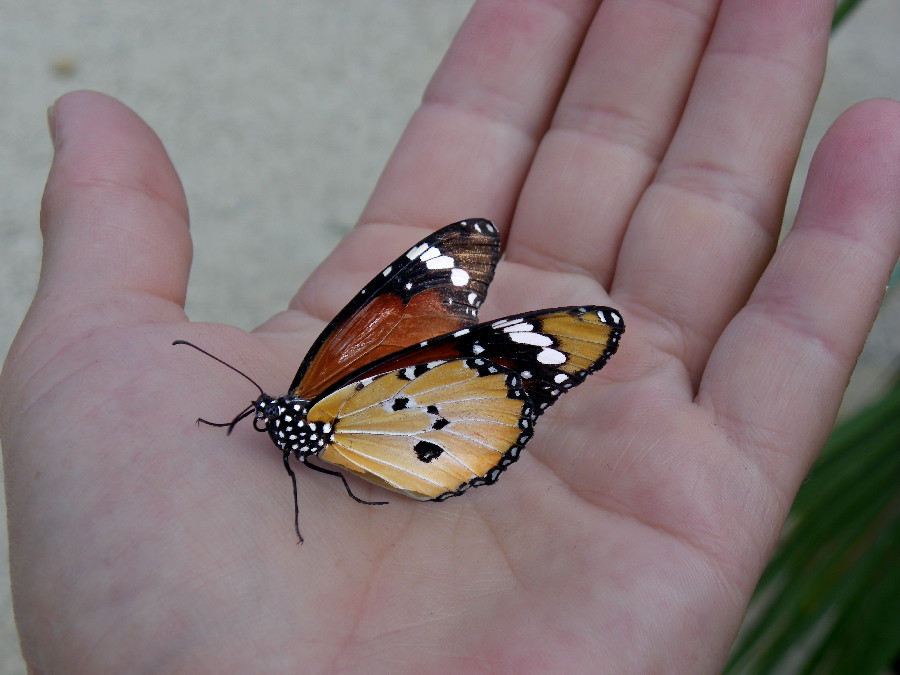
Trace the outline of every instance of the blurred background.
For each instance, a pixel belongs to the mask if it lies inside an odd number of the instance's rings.
[[[356,0],[352,2],[317,0],[239,2],[235,0],[158,0],[148,3],[101,0],[0,0],[0,345],[4,355],[34,292],[40,263],[39,204],[52,153],[44,112],[60,94],[75,88],[96,89],[115,96],[136,110],[160,135],[183,181],[190,208],[195,251],[187,311],[194,320],[227,322],[249,329],[284,307],[309,272],[351,228],[424,87],[472,3],[468,0]],[[900,97],[900,8],[896,0],[864,0],[833,36],[826,81],[806,139],[785,220],[791,222],[812,150],[835,116],[854,103],[870,97]],[[896,366],[900,329],[900,303],[896,292],[889,299],[858,368],[845,405],[851,410],[884,390],[890,365]],[[9,596],[5,527],[0,547],[0,675],[26,672],[19,653]]]

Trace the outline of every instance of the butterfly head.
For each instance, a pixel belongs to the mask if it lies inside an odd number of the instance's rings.
[[[257,400],[252,404],[252,408],[255,413],[254,426],[261,431],[265,430],[285,411],[286,397],[274,398],[262,392]]]

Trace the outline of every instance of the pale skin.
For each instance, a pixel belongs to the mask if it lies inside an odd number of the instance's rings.
[[[98,93],[63,96],[50,115],[56,150],[43,205],[44,260],[37,295],[6,361],[0,393],[15,609],[25,658],[35,672],[560,672],[713,673],[720,670],[797,489],[827,436],[900,248],[900,104],[882,100],[859,104],[840,117],[818,147],[793,230],[775,251],[789,178],[824,69],[831,2],[604,2],[566,1],[513,3],[478,1],[428,89],[353,232],[310,278],[287,309],[250,334],[224,325],[190,324],[182,309],[192,251],[184,194],[160,141],[132,111]],[[174,339],[189,339],[249,371],[271,394],[282,394],[303,352],[331,316],[376,272],[428,231],[470,216],[490,217],[504,233],[506,253],[481,315],[486,319],[528,309],[586,302],[619,308],[628,324],[619,352],[603,371],[566,396],[542,420],[522,459],[495,484],[442,503],[416,503],[351,478],[356,494],[391,504],[367,508],[350,500],[338,480],[298,468],[303,546],[294,535],[290,486],[277,449],[245,421],[231,435],[193,424],[197,416],[227,421],[255,396],[247,382],[196,352],[169,346]]]

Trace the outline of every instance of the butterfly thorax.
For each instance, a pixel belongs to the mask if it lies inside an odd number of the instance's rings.
[[[333,434],[332,424],[307,421],[307,414],[311,405],[310,401],[292,395],[275,398],[262,394],[254,404],[256,415],[254,425],[259,431],[266,430],[274,442],[285,454],[294,454],[298,459],[317,454],[329,443]]]

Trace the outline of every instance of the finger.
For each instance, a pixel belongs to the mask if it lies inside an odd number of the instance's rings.
[[[362,215],[362,222],[404,223],[433,228],[457,220],[478,215],[494,219],[500,227],[507,223],[536,144],[546,128],[597,2],[566,0],[560,2],[479,0],[473,7],[426,90],[421,107],[415,112]]]
[[[363,224],[397,224],[403,227],[358,228],[308,279],[291,304],[324,319],[333,315],[349,297],[402,248],[425,235],[420,228],[432,230],[450,223],[475,216],[491,218],[502,231],[506,231],[521,185],[537,144],[547,126],[582,39],[599,2],[581,0],[505,2],[501,0],[477,0],[424,93],[421,106],[412,117],[359,219]]]
[[[638,199],[654,175],[678,122],[719,4],[713,0],[694,3],[690,11],[677,3],[616,1],[602,3],[582,47],[549,130],[542,141],[522,191],[507,249],[508,259],[543,269],[583,272],[594,275],[608,288],[623,234]]]
[[[708,355],[722,329],[746,300],[775,246],[793,166],[823,74],[832,5],[830,0],[810,0],[803,2],[724,2],[677,131],[655,178],[637,208],[624,240],[615,277],[615,289],[635,305],[660,318],[667,331],[663,350],[681,355],[696,383]]]
[[[76,314],[86,321],[116,323],[128,318],[154,319],[145,303],[134,303],[134,297],[167,301],[153,305],[160,308],[171,305],[179,315],[183,305],[191,256],[191,245],[187,227],[187,207],[179,180],[158,137],[130,109],[105,95],[89,92],[76,92],[60,98],[49,113],[55,151],[42,206],[44,250],[40,284],[35,303],[45,310],[72,312],[73,305],[98,309]]]
[[[770,479],[785,509],[831,428],[846,384],[878,309],[888,279],[900,253],[900,134],[900,104],[889,101],[868,101],[846,112],[824,137],[814,157],[795,224],[771,262],[745,308],[734,318],[713,352],[696,401],[714,411],[719,422]]]
[[[579,45],[598,2],[580,0],[507,2],[500,0],[479,0],[473,7],[424,94],[422,105],[413,115],[360,218],[360,223],[397,224],[407,227],[359,229],[306,283],[293,303],[323,318],[332,315],[348,297],[404,246],[424,236],[423,228],[432,230],[458,220],[477,216],[489,218],[505,230],[537,141],[545,130]],[[372,254],[383,250],[383,259]]]

